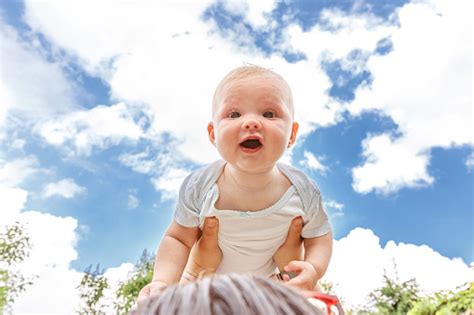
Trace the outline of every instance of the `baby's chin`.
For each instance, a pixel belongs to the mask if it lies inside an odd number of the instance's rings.
[[[269,163],[265,163],[265,165],[260,164],[262,163],[251,161],[245,161],[243,162],[239,162],[235,164],[229,163],[231,165],[240,171],[253,174],[261,174],[266,173],[272,170],[273,170],[276,165],[276,161]]]

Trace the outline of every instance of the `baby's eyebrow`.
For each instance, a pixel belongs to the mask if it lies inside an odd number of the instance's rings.
[[[285,102],[283,100],[276,98],[267,98],[263,100],[262,99],[262,104],[265,106],[273,108],[281,108],[285,106]]]
[[[222,103],[224,104],[231,103],[236,103],[234,102],[238,101],[239,97],[234,95],[229,95],[227,96],[222,99]]]

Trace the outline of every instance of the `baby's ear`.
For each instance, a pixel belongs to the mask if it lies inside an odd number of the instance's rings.
[[[293,122],[290,138],[290,143],[291,145],[295,143],[297,134],[299,128],[299,124],[297,122]]]
[[[215,145],[215,136],[213,122],[209,122],[207,126],[207,129],[210,142],[214,145]]]

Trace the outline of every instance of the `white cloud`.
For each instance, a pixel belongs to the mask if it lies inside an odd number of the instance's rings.
[[[294,166],[293,163],[293,151],[295,146],[293,146],[288,149],[287,149],[283,155],[279,160],[278,162],[281,163],[288,165]]]
[[[474,167],[474,153],[471,153],[469,157],[465,160],[465,164],[469,171],[472,171]]]
[[[235,14],[239,14],[246,17],[247,20],[255,27],[259,27],[263,26],[268,23],[267,16],[275,7],[278,1],[272,0],[252,1],[234,0],[222,2],[227,11]]]
[[[20,219],[29,235],[32,246],[30,254],[20,266],[21,272],[26,275],[35,275],[34,284],[27,288],[26,292],[19,296],[14,305],[14,314],[28,314],[40,312],[46,314],[57,313],[68,314],[74,313],[79,298],[76,288],[79,284],[82,274],[70,268],[70,263],[78,257],[75,248],[77,241],[77,235],[75,231],[77,227],[77,220],[71,217],[59,217],[34,211],[26,211],[21,213]]]
[[[355,100],[347,107],[354,116],[369,110],[378,110],[392,119],[398,126],[399,138],[393,139],[387,135],[369,136],[364,142],[364,163],[353,170],[355,191],[366,193],[372,191],[392,192],[405,187],[433,184],[433,178],[428,174],[429,154],[432,147],[448,148],[453,146],[472,145],[474,136],[472,113],[472,21],[468,7],[473,6],[470,1],[459,0],[446,2],[441,1],[408,3],[398,11],[400,27],[395,29],[391,35],[394,50],[385,56],[374,55],[369,58],[367,66],[373,77],[373,83],[369,86],[360,86],[356,92]]]
[[[156,171],[157,167],[156,162],[150,159],[150,154],[146,151],[137,153],[134,154],[130,153],[126,153],[119,156],[119,161],[123,164],[131,168],[136,172],[146,174],[152,174]]]
[[[350,14],[337,10],[330,10],[326,9],[321,12],[320,20],[322,24],[315,24],[311,29],[306,32],[302,30],[301,25],[293,24],[289,24],[284,33],[287,40],[283,44],[285,49],[302,51],[308,58],[316,63],[325,60],[344,60],[347,55],[352,51],[356,49],[363,51],[374,51],[379,40],[387,37],[391,34],[395,27],[389,23],[373,15],[368,14],[358,15]],[[347,69],[356,69],[353,59],[352,63],[343,63]]]
[[[339,203],[333,200],[328,200],[330,201],[325,202],[325,205],[330,208],[332,208],[338,210],[342,210],[344,208],[344,204]]]
[[[7,187],[0,184],[0,199],[2,203],[0,214],[0,230],[3,226],[12,224],[18,217],[25,204],[27,200],[28,192],[22,189]]]
[[[41,270],[35,273],[38,277],[34,280],[34,284],[27,288],[26,292],[20,295],[17,299],[13,307],[14,313],[19,315],[24,314],[75,314],[79,304],[79,293],[76,288],[79,284],[82,277],[82,273],[71,269],[55,268]]]
[[[304,154],[305,160],[300,161],[300,164],[305,166],[313,170],[318,171],[322,173],[324,173],[327,171],[327,167],[323,165],[317,157],[312,153],[308,151],[304,151]]]
[[[368,137],[363,142],[363,155],[365,159],[365,164],[352,170],[354,190],[361,193],[368,193],[374,190],[381,193],[386,194],[394,192],[404,187],[422,187],[433,183],[434,179],[427,173],[427,166],[429,162],[429,154],[425,152],[418,152],[416,147],[407,143],[410,139],[404,138],[394,140],[386,133],[381,135]]]
[[[72,178],[67,178],[59,181],[55,183],[50,183],[45,186],[43,190],[43,196],[46,198],[53,196],[61,196],[68,199],[73,198],[77,194],[86,193],[86,188],[78,185]]]
[[[48,268],[52,267],[67,268],[70,262],[77,258],[77,253],[75,249],[78,237],[75,231],[77,227],[77,220],[71,217],[60,217],[35,211],[24,211],[21,216],[25,229],[30,235],[33,247],[29,259],[24,262],[23,266],[25,270],[30,271],[38,270],[38,268]]]
[[[123,281],[127,280],[130,275],[134,270],[134,265],[130,263],[124,263],[119,266],[120,267],[116,267],[108,268],[104,273],[104,275],[107,279],[108,283],[112,289],[113,288],[118,287],[119,283]]]
[[[24,182],[25,179],[30,176],[39,172],[38,163],[36,157],[30,155],[26,157],[15,159],[8,162],[0,159],[0,184],[7,186],[14,187]]]
[[[344,204],[338,203],[337,201],[331,200],[327,200],[325,201],[324,202],[324,207],[325,209],[328,213],[330,217],[331,218],[335,219],[336,218],[344,216],[344,210],[343,212]]]
[[[0,16],[0,35],[2,39],[2,45],[0,45],[1,65],[0,88],[0,98],[2,102],[0,109],[0,130],[6,127],[14,127],[18,125],[33,123],[40,119],[60,113],[64,113],[78,106],[75,99],[74,88],[64,74],[59,63],[48,61],[39,53],[41,45],[35,35],[27,34],[28,40],[22,40],[14,29],[4,23]]]
[[[106,278],[109,286],[104,292],[104,296],[102,302],[104,306],[104,310],[106,314],[115,314],[116,312],[114,309],[114,302],[117,298],[115,292],[119,287],[120,283],[129,279],[133,272],[135,267],[132,263],[122,263],[119,267],[115,267],[109,268],[103,273]]]
[[[11,144],[10,147],[11,149],[22,150],[23,150],[24,147],[26,143],[26,140],[22,139],[14,139]]]
[[[210,1],[187,2],[183,3],[163,2],[158,3],[148,0],[137,3],[118,3],[107,0],[97,1],[88,0],[75,3],[60,1],[50,1],[46,4],[36,1],[25,1],[25,20],[32,28],[45,34],[51,40],[80,58],[80,62],[92,73],[106,76],[110,73],[109,64],[110,59],[129,53],[137,48],[141,50],[144,44],[150,48],[161,48],[166,46],[160,44],[161,40],[169,41],[169,37],[178,35],[188,31],[193,31],[197,18]],[[123,23],[125,18],[129,23]],[[57,25],[64,26],[59,29]],[[160,59],[160,54],[155,58]]]
[[[131,194],[129,194],[128,197],[128,208],[130,209],[134,209],[138,207],[140,203],[140,201],[135,195]]]
[[[190,173],[189,170],[178,168],[170,168],[160,177],[156,178],[152,178],[152,183],[156,190],[161,191],[161,200],[169,200],[176,199],[178,194],[179,189],[182,183],[186,176]]]
[[[181,161],[178,153],[172,150],[174,148],[166,148],[166,151],[160,151],[156,153],[151,153],[147,147],[143,152],[135,153],[126,153],[119,156],[119,161],[124,165],[139,173],[157,176],[163,172],[163,170],[166,170],[170,168],[176,168]],[[157,146],[165,147],[168,145],[163,142]]]
[[[383,285],[382,278],[385,270],[390,277],[395,277],[393,261],[396,263],[399,280],[404,281],[415,278],[424,294],[442,290],[454,290],[458,286],[474,279],[474,271],[459,258],[450,259],[441,255],[426,245],[421,246],[390,241],[383,248],[380,244],[380,240],[370,229],[355,228],[345,237],[335,241],[333,255],[328,271],[323,280],[331,281],[334,285],[334,290],[339,297],[343,299],[346,308],[354,308],[364,306],[367,302],[366,298],[369,292]]]
[[[135,122],[134,117],[135,113],[133,109],[123,103],[119,103],[108,107],[104,106],[98,106],[89,110],[77,111],[46,122],[38,126],[38,131],[43,138],[52,145],[64,147],[69,145],[70,153],[89,155],[94,147],[102,149],[115,145],[127,140],[132,141],[138,141],[143,135],[143,131],[141,126]]]

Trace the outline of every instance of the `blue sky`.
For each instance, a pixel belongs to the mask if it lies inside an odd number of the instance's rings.
[[[333,227],[336,241],[332,267],[327,276],[353,306],[364,302],[349,283],[361,283],[347,262],[359,253],[362,257],[356,270],[371,272],[367,286],[358,291],[365,293],[380,281],[381,270],[392,268],[386,261],[396,260],[402,277],[417,277],[426,290],[449,288],[474,275],[468,266],[474,261],[473,236],[472,23],[467,13],[468,1],[441,2],[375,1],[263,1],[258,4],[243,1],[160,4],[149,2],[111,4],[107,2],[3,1],[0,5],[1,56],[0,99],[0,194],[3,205],[0,218],[7,223],[19,218],[28,225],[36,246],[24,270],[43,277],[31,292],[43,292],[52,274],[64,273],[64,279],[77,279],[88,264],[99,264],[115,275],[129,270],[144,248],[154,251],[173,215],[177,188],[187,173],[218,158],[205,136],[213,90],[223,74],[246,61],[266,66],[284,75],[292,87],[301,128],[297,144],[282,160],[304,170],[320,186]],[[27,313],[33,294],[27,295],[18,303],[18,310]],[[431,283],[424,273],[444,271],[447,276]],[[64,310],[75,300],[73,287],[67,289],[71,294],[58,309]],[[43,305],[45,312],[53,306]]]

